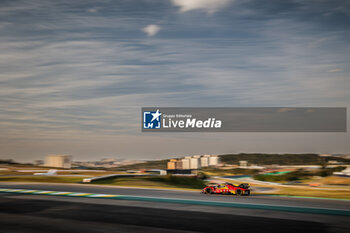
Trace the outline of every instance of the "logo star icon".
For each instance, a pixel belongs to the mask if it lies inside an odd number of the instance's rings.
[[[156,118],[158,122],[159,120],[159,115],[160,117],[162,113],[159,112],[159,109],[157,109],[156,113],[152,113],[153,118],[152,118],[151,122],[153,122]]]

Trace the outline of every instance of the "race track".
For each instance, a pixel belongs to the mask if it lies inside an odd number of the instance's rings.
[[[220,195],[208,195],[200,194],[200,189],[198,192],[192,191],[168,190],[152,189],[116,187],[80,184],[76,185],[72,184],[47,184],[43,183],[27,184],[5,183],[0,183],[0,188],[32,189],[39,190],[61,191],[68,192],[74,192],[95,193],[104,194],[127,195],[166,198],[173,198],[191,200],[216,201],[239,203],[259,204],[272,205],[277,205],[299,207],[322,208],[345,210],[350,210],[350,201],[321,199],[300,198],[284,197],[261,195],[254,195],[254,190],[251,196]]]
[[[122,195],[128,197],[139,197],[139,199],[105,199],[101,198],[51,195],[27,195],[9,191],[0,191],[0,232],[12,233],[71,232],[103,232],[127,232],[131,233],[146,232],[156,233],[161,232],[177,233],[194,232],[274,232],[350,232],[350,202],[343,200],[313,199],[255,195],[249,196],[219,195],[205,195],[195,191],[164,190],[77,184],[51,184],[37,183],[33,184],[5,183],[0,183],[0,189],[43,190],[69,192]],[[288,208],[310,209],[319,210],[321,213],[313,212],[288,211]],[[283,209],[273,210],[266,208],[259,208],[260,207],[279,206]],[[219,203],[224,204],[218,206],[206,205],[205,203]],[[178,203],[164,200],[183,200]],[[334,215],[334,210],[342,213]],[[251,208],[244,208],[248,206],[258,206]],[[153,201],[147,201],[148,197]]]

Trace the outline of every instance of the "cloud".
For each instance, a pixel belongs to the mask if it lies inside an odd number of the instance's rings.
[[[88,10],[87,8],[87,12],[92,13],[96,13],[97,12],[97,8],[89,8]]]
[[[222,8],[223,8],[233,1],[231,0],[172,0],[172,4],[176,6],[180,7],[180,12],[185,12],[193,10],[197,10],[197,9],[206,11],[210,14],[212,14]]]
[[[341,24],[330,16],[320,21],[302,19],[315,11],[324,11],[314,4],[301,12],[297,7],[286,7],[286,3],[259,4],[260,0],[238,1],[215,1],[172,1],[175,7],[169,8],[167,4],[157,4],[152,1],[127,1],[117,6],[107,1],[86,6],[86,1],[30,1],[21,0],[21,4],[1,1],[0,13],[3,21],[0,25],[1,36],[0,41],[0,131],[7,133],[0,135],[1,154],[19,155],[13,159],[31,159],[35,156],[65,151],[84,159],[93,158],[107,154],[134,157],[155,156],[166,158],[167,154],[251,152],[259,151],[264,152],[349,151],[349,133],[336,136],[332,134],[321,135],[279,134],[246,134],[214,134],[221,139],[216,144],[211,143],[213,135],[189,134],[146,135],[140,132],[140,110],[142,106],[182,106],[186,107],[233,106],[241,107],[282,106],[350,106],[350,85],[348,72],[345,68],[349,59],[349,31],[347,24]],[[167,29],[166,37],[155,37],[150,40],[144,35],[153,36],[159,32],[159,26]],[[162,146],[156,148],[143,146],[136,148],[132,144],[148,145],[153,141],[161,142]],[[343,68],[337,73],[327,73],[335,68]],[[156,30],[149,26],[161,21]],[[219,11],[223,14],[214,14],[209,17],[202,16]],[[187,12],[191,14],[179,14],[174,12]]]
[[[151,24],[147,26],[142,29],[142,31],[146,33],[149,36],[153,36],[157,34],[159,32],[160,28],[158,25]]]
[[[332,69],[327,72],[330,72],[332,73],[339,72],[343,71],[343,69],[337,68],[336,69]]]

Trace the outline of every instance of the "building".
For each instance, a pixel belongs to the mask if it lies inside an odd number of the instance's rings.
[[[200,169],[203,167],[218,166],[219,164],[219,157],[216,155],[202,155],[204,156],[199,155],[196,155],[192,156],[186,156],[185,158],[179,159],[170,159],[167,164],[167,169],[170,170],[189,170],[193,169],[195,170]]]
[[[190,158],[190,169],[200,169],[201,167],[201,159],[200,161],[201,156],[197,155],[196,155]]]
[[[190,157],[184,157],[186,158],[182,159],[182,169],[190,169]]]
[[[72,162],[72,156],[68,155],[48,155],[46,158],[45,162],[45,166],[49,167],[66,168],[71,168]]]
[[[205,155],[200,158],[201,162],[201,167],[209,167],[209,163],[210,155]]]
[[[192,173],[191,169],[190,168],[190,159],[191,158],[187,157],[183,159],[171,159],[169,162],[168,161],[166,174],[183,175],[191,175]]]
[[[246,161],[239,161],[239,167],[242,168],[247,168],[248,164],[248,162]]]
[[[167,169],[168,169],[172,170],[176,168],[176,159],[171,159],[167,164]]]
[[[175,169],[183,169],[182,162],[182,160],[176,160],[175,165]]]
[[[216,155],[211,155],[209,158],[209,166],[218,166],[219,162],[219,157]]]

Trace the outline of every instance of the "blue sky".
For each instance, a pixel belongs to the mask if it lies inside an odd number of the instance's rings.
[[[191,154],[212,153],[259,152],[323,152],[350,153],[350,133],[283,133],[258,133],[154,134],[140,133],[140,110],[142,106],[185,107],[273,107],[277,106],[298,107],[350,107],[350,23],[350,1],[332,0],[315,1],[309,0],[270,1],[248,0],[203,0],[73,1],[11,1],[0,2],[0,131],[0,158],[11,158],[21,161],[39,159],[50,153],[68,153],[81,160],[96,159],[103,157],[132,158],[164,158]]]

